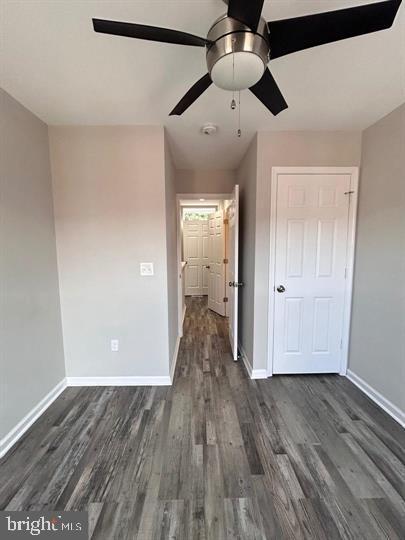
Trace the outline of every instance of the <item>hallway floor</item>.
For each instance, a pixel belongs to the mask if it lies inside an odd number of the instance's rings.
[[[339,376],[281,376],[259,381],[249,380],[242,362],[232,362],[227,337],[226,320],[208,311],[205,298],[190,298],[173,387],[117,387],[67,388],[0,463],[0,508],[12,510],[72,509],[89,511],[91,538],[99,540],[132,539],[220,540],[225,539],[368,539],[405,539],[405,431],[346,379]]]

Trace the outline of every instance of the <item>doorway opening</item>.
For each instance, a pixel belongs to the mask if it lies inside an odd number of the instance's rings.
[[[206,303],[209,310],[227,319],[227,323],[234,359],[237,360],[237,310],[238,300],[237,296],[238,272],[238,185],[232,194],[177,194],[178,233],[177,238],[177,254],[180,284],[178,292],[178,313],[179,335],[183,336],[183,324],[188,302],[194,298],[199,298]]]

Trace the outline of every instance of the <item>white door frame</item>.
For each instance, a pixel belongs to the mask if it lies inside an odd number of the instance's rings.
[[[358,199],[359,167],[273,167],[271,174],[270,226],[269,285],[268,328],[268,351],[267,376],[273,376],[274,342],[274,320],[275,298],[275,270],[276,246],[277,200],[278,176],[282,174],[342,174],[351,176],[349,194],[350,198],[348,220],[348,234],[346,258],[346,278],[343,322],[342,327],[342,346],[340,375],[346,375],[348,363],[350,333],[353,278]]]
[[[218,193],[182,193],[176,195],[177,228],[177,261],[178,275],[180,282],[182,278],[181,257],[181,244],[182,240],[181,219],[181,207],[180,200],[194,200],[198,201],[203,198],[208,203],[208,207],[210,201],[223,200],[227,200],[231,198],[231,194],[227,193],[218,194]],[[185,311],[183,313],[183,294],[182,287],[178,286],[178,329],[179,337],[183,337],[183,326]]]

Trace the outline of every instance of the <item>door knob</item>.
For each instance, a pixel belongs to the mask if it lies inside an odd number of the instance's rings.
[[[277,291],[280,293],[284,293],[285,291],[285,287],[283,285],[279,285],[277,288]]]
[[[210,266],[208,265],[205,267],[208,269],[210,269]]]
[[[235,286],[235,282],[234,281],[230,281],[229,283],[229,287],[234,287]]]

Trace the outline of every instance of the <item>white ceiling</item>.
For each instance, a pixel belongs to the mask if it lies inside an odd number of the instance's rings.
[[[192,84],[206,72],[205,49],[149,42],[98,34],[92,31],[91,17],[113,19],[169,27],[205,36],[211,24],[227,8],[220,0],[1,0],[1,86],[48,124],[162,124],[167,127],[176,165],[180,168],[236,168],[254,132],[258,130],[343,130],[364,129],[405,101],[405,7],[401,6],[394,27],[390,30],[316,48],[280,58],[271,62],[270,67],[289,105],[289,109],[274,118],[248,90],[242,93],[242,139],[236,138],[237,114],[230,110],[230,94],[212,86],[182,117],[167,117],[170,111]],[[265,2],[263,14],[267,21],[369,3],[374,0],[271,0]],[[199,133],[200,126],[207,121],[219,125],[218,134],[210,138]]]

